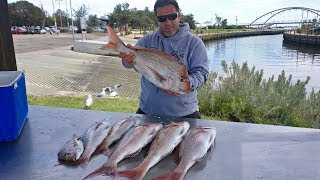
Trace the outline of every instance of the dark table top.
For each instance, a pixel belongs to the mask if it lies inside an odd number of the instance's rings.
[[[172,121],[188,121],[192,127],[201,126],[214,126],[217,130],[216,140],[214,148],[210,150],[205,158],[190,168],[184,179],[193,180],[210,179],[221,180],[228,180],[275,179],[279,180],[290,179],[320,180],[320,129],[296,128],[290,127],[227,122],[212,120],[207,120],[153,117],[134,114],[60,108],[37,106],[29,106],[28,119],[18,140],[7,143],[0,143],[0,180],[50,179],[81,179],[102,165],[107,159],[104,155],[93,157],[86,169],[63,165],[58,165],[57,152],[74,133],[81,135],[93,122],[105,120],[113,123],[129,116],[140,119],[145,122],[161,122],[166,125]],[[145,180],[155,176],[171,171],[176,167],[170,154],[146,173]],[[146,148],[135,157],[126,159],[119,163],[118,170],[122,170],[135,167],[142,161],[145,156]],[[103,176],[99,176],[92,179],[113,179]]]

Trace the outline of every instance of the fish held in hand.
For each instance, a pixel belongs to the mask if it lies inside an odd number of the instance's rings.
[[[190,167],[191,167],[198,161],[199,161],[205,157],[209,148],[213,146],[212,145],[215,139],[216,135],[216,129],[213,127],[199,127],[189,131],[184,138],[179,146],[177,157],[175,157],[179,164],[178,165],[174,171],[157,177],[153,178],[153,180],[165,180],[167,179],[182,180],[185,175]]]
[[[190,85],[190,81],[187,68],[180,60],[164,52],[159,50],[143,48],[143,47],[126,46],[121,40],[110,26],[106,24],[106,28],[108,31],[109,43],[99,49],[110,49],[115,50],[120,53],[133,53],[134,58],[133,67],[145,77],[149,81],[161,89],[168,90],[177,94],[178,95],[184,95],[189,93],[191,89]]]
[[[109,176],[112,175],[116,175],[117,164],[124,159],[128,157],[133,157],[139,153],[143,147],[144,147],[150,142],[151,142],[158,132],[162,127],[162,124],[158,123],[145,123],[137,126],[133,128],[124,135],[124,136],[117,145],[115,150],[110,157],[106,163],[99,168],[88,175],[83,179],[86,179],[91,178],[100,175],[105,175]]]
[[[94,152],[108,135],[111,128],[110,124],[107,122],[96,122],[96,123],[89,127],[89,128],[81,137],[84,147],[84,151],[82,155],[78,160],[77,162],[80,166],[81,168],[85,168],[87,165],[91,157],[91,156]]]
[[[98,154],[103,153],[107,156],[110,156],[113,150],[109,148],[109,146],[123,137],[124,134],[130,129],[140,124],[140,120],[134,119],[125,119],[116,123],[112,128],[108,136],[104,140],[101,144],[97,149],[94,154]]]
[[[131,170],[120,171],[119,170],[118,175],[123,177],[127,177],[132,180],[139,180],[143,178],[150,168],[151,168],[161,160],[172,152],[175,148],[181,141],[189,129],[190,128],[190,124],[188,122],[184,121],[185,122],[171,123],[163,127],[159,132],[153,141],[148,152],[148,154],[141,164],[137,167]]]
[[[84,150],[84,146],[82,141],[81,141],[80,137],[78,137],[74,134],[71,140],[70,140],[61,148],[57,154],[57,155],[60,160],[69,161],[75,161],[79,159],[82,154]]]

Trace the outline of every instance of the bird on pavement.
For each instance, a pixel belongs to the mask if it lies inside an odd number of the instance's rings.
[[[117,84],[115,85],[114,86],[114,87],[110,93],[109,95],[112,97],[114,97],[118,95],[118,88],[122,86],[121,84]]]
[[[97,94],[96,97],[102,97],[106,95],[106,88],[103,88],[101,93]]]

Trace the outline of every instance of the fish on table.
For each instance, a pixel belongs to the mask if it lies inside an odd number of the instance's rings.
[[[130,53],[130,52],[134,53],[135,58],[134,60],[133,67],[145,77],[149,81],[161,89],[168,90],[177,94],[180,95],[188,94],[191,89],[190,84],[190,80],[188,75],[188,71],[185,65],[178,59],[160,50],[150,49],[145,48],[141,47],[127,46],[122,41],[108,24],[105,24],[107,31],[108,31],[109,43],[99,49],[110,49],[114,50],[119,53],[121,52]]]
[[[181,141],[189,129],[190,128],[190,124],[188,122],[184,121],[182,122],[173,122],[169,124],[164,126],[159,132],[151,144],[149,151],[148,149],[148,154],[143,161],[142,161],[140,165],[133,169],[129,170],[119,171],[117,175],[122,177],[126,177],[132,180],[139,180],[143,178],[150,168],[151,168],[161,160],[172,152],[175,148]]]
[[[140,120],[135,119],[131,118],[129,118],[120,121],[114,124],[109,134],[104,140],[94,153],[94,154],[98,154],[102,153],[106,155],[106,156],[110,156],[114,149],[109,148],[110,146],[111,145],[123,137],[124,134],[130,129],[140,124]]]
[[[200,127],[193,129],[188,132],[185,137],[182,141],[179,146],[178,153],[175,154],[175,160],[178,165],[173,172],[170,172],[166,174],[155,177],[153,180],[182,180],[190,167],[191,167],[198,161],[202,160],[206,155],[209,148],[212,147],[214,140],[215,142],[216,133],[216,129],[213,127]]]
[[[64,163],[75,165],[79,165],[81,168],[85,168],[88,164],[92,155],[94,152],[108,135],[111,128],[110,124],[107,122],[96,122],[88,128],[85,132],[81,137],[77,139],[78,143],[82,142],[84,148],[83,152],[79,158],[74,161],[67,160],[65,159],[67,158],[63,157],[63,152],[65,152],[65,151],[60,150],[58,154],[59,159],[66,160],[66,161]],[[65,157],[67,154],[65,153]]]
[[[133,157],[137,155],[141,150],[144,147],[153,140],[153,139],[162,127],[162,124],[158,123],[144,123],[134,127],[134,128],[128,131],[116,146],[115,150],[114,151],[106,163],[85,177],[83,178],[86,179],[91,178],[95,176],[102,175],[112,176],[116,175],[117,164],[124,159],[128,157]]]
[[[84,146],[82,140],[81,142],[81,137],[76,137],[78,136],[74,134],[72,138],[58,151],[57,155],[60,160],[66,161],[70,161],[74,162],[78,160],[82,154],[84,150]]]

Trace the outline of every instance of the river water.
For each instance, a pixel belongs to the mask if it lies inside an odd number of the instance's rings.
[[[316,91],[320,90],[320,47],[314,47],[298,44],[291,44],[283,41],[283,37],[281,33],[280,35],[275,35],[255,36],[215,40],[206,42],[207,51],[210,62],[210,71],[221,72],[221,61],[224,60],[230,65],[233,60],[240,65],[244,62],[248,62],[249,67],[255,66],[257,70],[263,69],[264,73],[264,78],[266,79],[274,75],[276,79],[283,69],[288,77],[291,73],[293,78],[291,82],[295,83],[299,79],[305,81],[308,75],[311,79],[306,87],[308,92],[310,92],[313,86]]]

